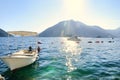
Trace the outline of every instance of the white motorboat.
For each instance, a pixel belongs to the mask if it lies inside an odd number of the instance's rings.
[[[69,38],[68,39],[68,40],[75,41],[81,41],[77,36],[73,36]]]
[[[38,53],[35,49],[35,51],[21,50],[19,51],[14,53],[10,55],[0,57],[4,63],[8,66],[10,66],[8,67],[12,70],[17,69],[23,67],[24,67],[31,64],[35,62],[38,56]]]

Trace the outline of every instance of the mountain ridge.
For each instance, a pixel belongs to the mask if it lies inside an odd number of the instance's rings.
[[[7,32],[0,28],[0,37],[8,37],[8,36],[12,37],[12,35],[7,33]]]
[[[14,35],[25,36],[36,36],[37,34],[37,32],[27,31],[9,31],[7,32]]]
[[[120,27],[116,28],[118,29],[110,30],[106,30],[107,32],[117,37],[120,37]]]
[[[67,37],[75,35],[83,37],[99,37],[97,36],[102,37],[113,37],[113,35],[109,33],[105,30],[98,26],[90,26],[83,23],[83,22],[71,20],[65,20],[67,21],[62,21],[58,23],[53,26],[50,27],[44,31],[39,34],[40,37]]]

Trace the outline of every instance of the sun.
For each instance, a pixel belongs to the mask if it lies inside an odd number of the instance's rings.
[[[72,17],[75,18],[73,17],[78,17],[84,14],[85,9],[86,5],[85,4],[85,0],[63,0],[63,8],[64,12],[63,10],[64,14],[65,15],[72,18]]]

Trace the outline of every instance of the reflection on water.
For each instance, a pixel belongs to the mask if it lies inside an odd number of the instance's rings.
[[[77,69],[76,66],[73,65],[79,61],[79,57],[81,53],[81,46],[77,43],[79,42],[72,41],[68,41],[62,40],[60,41],[65,41],[63,45],[62,44],[62,49],[61,54],[62,52],[64,56],[65,54],[66,63],[65,64],[67,67],[67,72],[70,72],[76,69]],[[67,76],[67,79],[69,80],[70,78],[70,76]]]
[[[64,45],[63,51],[65,52],[66,56],[66,65],[68,68],[68,72],[70,72],[76,69],[76,68],[73,64],[76,62],[78,61],[79,57],[78,56],[80,55],[81,51],[80,45],[77,43],[73,41],[66,41]],[[78,49],[78,47],[79,47],[79,48]],[[64,48],[65,48],[65,49],[64,50]],[[74,62],[74,63],[73,63],[73,62]]]

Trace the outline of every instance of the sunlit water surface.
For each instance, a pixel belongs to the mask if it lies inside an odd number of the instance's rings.
[[[34,48],[39,45],[37,45],[37,41],[43,42],[41,43],[43,44],[39,44],[42,50],[41,51],[39,54],[39,57],[37,61],[31,65],[28,66],[14,71],[10,71],[10,70],[0,59],[0,74],[6,78],[6,80],[120,80],[120,39],[116,38],[117,39],[105,38],[81,38],[82,41],[78,42],[72,41],[68,41],[67,38],[46,38],[26,37],[15,37],[17,38],[11,37],[13,38],[0,38],[0,56],[7,55],[13,52],[15,52],[22,49],[28,49],[29,46],[32,46]],[[95,41],[100,41],[100,43],[99,43]],[[90,41],[93,43],[88,43]],[[112,41],[114,42],[109,42]]]

